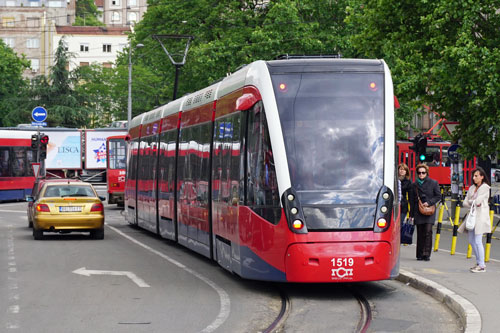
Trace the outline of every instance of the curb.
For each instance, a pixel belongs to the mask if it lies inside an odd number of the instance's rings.
[[[443,303],[450,309],[457,314],[461,321],[464,328],[464,333],[480,333],[482,326],[481,317],[478,310],[470,301],[439,284],[433,281],[415,274],[402,269],[400,269],[400,273],[396,280],[411,286],[430,295],[437,300]]]

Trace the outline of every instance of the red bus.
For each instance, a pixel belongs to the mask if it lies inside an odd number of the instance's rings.
[[[348,282],[382,280],[396,277],[399,273],[399,254],[400,242],[398,185],[395,155],[394,98],[391,74],[383,60],[297,58],[288,60],[256,61],[211,86],[178,99],[132,119],[129,132],[130,137],[125,196],[125,215],[129,223],[176,242],[215,261],[225,269],[247,279],[292,282]]]
[[[451,143],[446,141],[440,141],[428,140],[427,144],[426,153],[433,156],[433,161],[424,163],[429,166],[429,176],[434,179],[439,183],[445,194],[450,194],[451,178],[451,161],[448,156],[448,149],[451,145]],[[409,148],[413,145],[413,142],[407,141],[397,141],[398,159],[398,164],[403,163],[407,164],[410,170],[410,177],[412,181],[415,181],[415,177],[416,165],[420,163],[417,159],[415,152]],[[476,167],[477,159],[475,158],[472,160],[465,160],[462,165],[463,175],[463,188],[467,190],[471,184],[472,178],[472,172]]]
[[[106,158],[107,168],[106,172],[107,182],[107,189],[108,203],[112,204],[116,204],[122,208],[124,205],[124,201],[125,181],[126,171],[127,145],[125,140],[127,136],[123,135],[111,136],[106,139]]]
[[[32,163],[36,161],[36,150],[31,148],[31,136],[36,132],[30,131],[4,130],[0,130],[0,201],[21,200],[25,200],[25,197],[31,193],[35,180],[32,168]]]

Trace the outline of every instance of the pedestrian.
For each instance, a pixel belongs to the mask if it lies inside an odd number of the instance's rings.
[[[429,177],[429,167],[423,163],[416,166],[417,175],[416,180],[413,184],[413,191],[412,200],[410,203],[410,216],[412,217],[417,229],[417,245],[416,254],[417,260],[429,261],[432,247],[432,228],[435,222],[436,204],[441,200],[441,195],[439,185],[437,181]],[[435,209],[430,215],[420,212],[426,208],[433,208]],[[422,208],[420,207],[419,200],[421,201]]]
[[[405,163],[401,163],[398,167],[398,176],[400,183],[401,192],[400,225],[404,221],[408,213],[409,209],[409,204],[412,200],[412,183],[410,179],[410,171],[408,167]]]
[[[477,167],[473,172],[473,184],[469,189],[463,203],[463,207],[472,207],[474,204],[475,212],[475,226],[473,230],[465,230],[465,223],[462,223],[458,230],[460,232],[467,231],[469,243],[473,250],[476,257],[476,265],[470,269],[471,272],[476,273],[485,272],[486,270],[484,258],[485,258],[484,246],[482,242],[483,234],[491,232],[491,226],[488,201],[490,196],[490,182],[485,172],[481,167]]]

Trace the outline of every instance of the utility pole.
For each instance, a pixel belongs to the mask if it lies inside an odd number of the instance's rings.
[[[190,43],[194,38],[194,36],[188,35],[153,35],[153,39],[154,38],[159,41],[160,44],[172,63],[175,67],[175,78],[174,83],[173,96],[172,100],[175,100],[177,98],[178,80],[179,75],[181,67],[185,64],[187,55],[189,48]],[[187,39],[187,40],[182,60],[177,62],[168,51],[161,40],[162,38],[169,39]]]

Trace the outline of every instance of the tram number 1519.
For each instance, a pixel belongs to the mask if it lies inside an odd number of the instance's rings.
[[[331,273],[332,279],[339,279],[346,278],[348,279],[353,276],[353,274],[354,258],[332,258],[331,260],[333,268],[332,267]]]

